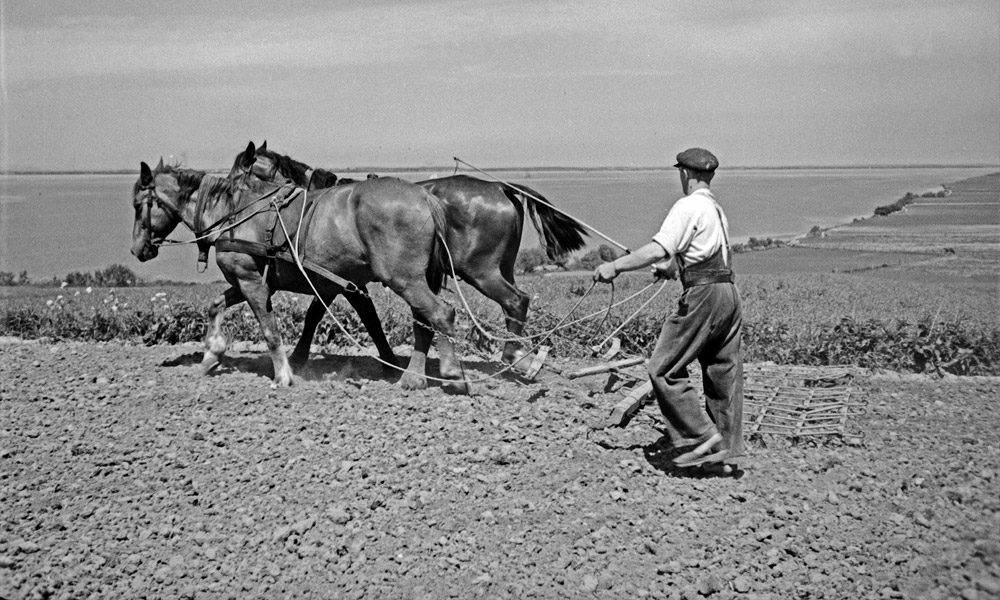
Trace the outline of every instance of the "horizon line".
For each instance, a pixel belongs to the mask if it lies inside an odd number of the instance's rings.
[[[874,169],[959,168],[1000,168],[1000,163],[916,163],[911,164],[843,165],[822,165],[738,166],[719,167],[718,171],[733,170],[784,170],[835,169],[847,170],[852,169]],[[506,166],[502,167],[489,167],[489,171],[506,172],[518,171],[531,172],[558,171],[671,171],[676,168],[672,166]],[[22,169],[0,170],[0,175],[24,175],[131,174],[137,171],[133,168],[127,169],[78,169],[74,170],[30,169]],[[328,171],[348,173],[448,171],[455,170],[453,166],[363,166],[323,169]],[[228,167],[220,169],[199,169],[210,173],[228,171]],[[459,169],[456,173],[465,174],[475,171],[470,169]]]

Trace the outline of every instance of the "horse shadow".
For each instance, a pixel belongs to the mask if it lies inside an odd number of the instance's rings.
[[[265,352],[260,354],[249,353],[227,354],[222,357],[219,363],[208,373],[208,377],[217,377],[223,375],[235,373],[247,373],[257,375],[269,379],[273,378],[274,372],[273,365],[269,355]],[[169,368],[180,367],[200,367],[204,354],[199,352],[181,354],[174,358],[162,361],[160,366]]]
[[[382,381],[393,384],[397,383],[404,371],[409,360],[408,356],[397,356],[399,365],[394,367],[373,356],[340,354],[328,352],[311,353],[308,361],[294,369],[294,377],[303,381],[313,382],[332,381],[351,383],[370,381]],[[214,377],[235,373],[248,373],[269,379],[273,378],[274,373],[272,360],[266,352],[241,352],[223,356],[220,362],[207,376]],[[466,379],[471,380],[494,376],[501,380],[525,381],[496,363],[484,360],[473,360],[465,359],[462,363]],[[160,363],[164,367],[192,367],[201,365],[203,352],[183,354]],[[442,387],[442,382],[432,378],[441,378],[439,358],[427,357],[424,371],[429,378],[428,387]],[[452,393],[448,386],[443,386],[447,392]]]

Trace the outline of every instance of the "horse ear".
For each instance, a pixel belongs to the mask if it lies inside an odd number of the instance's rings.
[[[267,149],[267,140],[265,139],[261,146],[259,150],[262,151],[266,151]]]
[[[147,186],[153,182],[153,176],[151,170],[147,163],[141,161],[140,170],[140,180],[142,186]]]
[[[241,167],[247,170],[251,168],[254,163],[256,159],[256,148],[253,142],[250,140],[241,160]]]
[[[161,156],[158,164],[156,168],[158,171],[162,171],[164,168],[164,164],[162,156]]]

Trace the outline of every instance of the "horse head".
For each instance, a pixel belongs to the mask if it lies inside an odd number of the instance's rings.
[[[133,186],[132,199],[135,216],[131,251],[139,260],[144,262],[157,256],[159,247],[167,237],[183,219],[183,213],[204,174],[203,172],[177,168],[173,166],[164,166],[162,158],[156,168],[152,170],[145,162],[141,162],[139,178]]]

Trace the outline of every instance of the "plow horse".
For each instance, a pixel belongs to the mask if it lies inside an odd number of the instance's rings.
[[[511,337],[505,340],[501,361],[524,368],[531,364],[533,357],[524,353],[518,340],[526,322],[530,297],[515,285],[514,269],[523,230],[523,223],[526,209],[549,257],[556,259],[583,247],[585,230],[577,221],[536,200],[542,196],[526,186],[487,181],[464,175],[454,175],[416,183],[441,200],[445,208],[447,246],[454,271],[457,276],[500,306],[505,315],[506,328]],[[275,183],[289,183],[316,190],[341,182],[334,173],[321,169],[314,169],[303,163],[268,149],[266,141],[258,148],[251,141],[245,151],[237,155],[230,173],[231,178],[244,177]],[[317,326],[327,307],[317,298],[309,307],[296,353],[307,352]],[[382,329],[378,327],[367,329],[378,345]]]
[[[192,230],[203,249],[215,246],[216,262],[230,287],[210,305],[203,369],[206,374],[217,365],[227,345],[220,329],[225,309],[246,301],[258,320],[274,366],[274,382],[282,387],[292,383],[292,369],[284,352],[271,301],[272,293],[281,290],[315,295],[326,303],[345,291],[367,326],[382,352],[392,356],[370,300],[363,292],[366,283],[377,280],[408,302],[414,318],[414,351],[399,384],[406,389],[426,388],[425,361],[435,331],[442,333],[438,343],[441,378],[459,391],[465,391],[461,366],[453,347],[455,310],[436,296],[445,277],[446,259],[440,243],[446,227],[442,203],[420,186],[395,178],[377,178],[309,193],[293,186],[242,178],[218,177],[162,164],[153,169],[143,162],[132,193],[134,213],[132,252],[141,262],[155,258],[166,237],[181,223]]]

